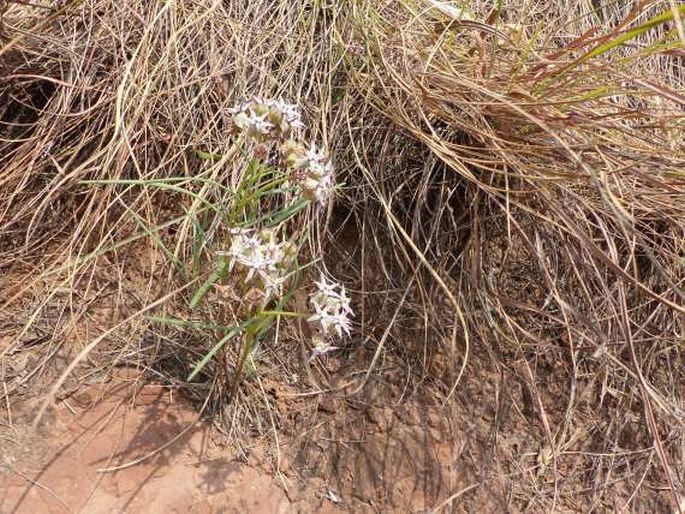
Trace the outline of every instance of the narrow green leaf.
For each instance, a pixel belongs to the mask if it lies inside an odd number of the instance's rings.
[[[224,259],[218,267],[212,272],[208,278],[196,292],[191,300],[190,305],[191,309],[195,308],[208,292],[217,281],[221,279],[228,269],[229,261]]]
[[[627,31],[623,34],[595,48],[584,55],[579,60],[580,63],[605,53],[627,41],[633,39],[657,26],[670,21],[674,20],[674,14],[672,10],[668,10],[652,18],[643,24],[633,28]],[[681,14],[685,15],[685,4],[678,7]]]
[[[187,382],[192,381],[195,377],[206,365],[222,347],[234,337],[244,330],[244,328],[252,321],[250,320],[241,325],[232,328],[224,337],[220,339],[214,347],[197,363],[187,379]]]

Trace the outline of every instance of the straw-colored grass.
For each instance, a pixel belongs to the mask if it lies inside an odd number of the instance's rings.
[[[357,340],[374,345],[362,370],[368,379],[386,353],[409,351],[439,398],[458,400],[461,384],[485,362],[524,385],[542,426],[540,467],[552,469],[552,491],[534,507],[552,511],[569,491],[556,458],[572,450],[581,431],[597,456],[582,462],[578,482],[609,496],[612,466],[635,466],[627,507],[649,487],[667,489],[672,509],[683,499],[685,284],[685,87],[683,24],[685,10],[674,2],[510,2],[472,2],[466,15],[452,2],[438,0],[356,1],[84,0],[42,7],[7,2],[0,22],[0,270],[10,275],[20,262],[30,267],[29,279],[0,299],[0,312],[22,312],[21,303],[33,293],[33,308],[13,331],[14,350],[57,301],[62,309],[48,336],[53,345],[71,344],[79,304],[109,278],[126,315],[108,332],[78,341],[83,359],[103,341],[115,341],[112,360],[132,362],[177,380],[212,347],[212,332],[157,326],[144,316],[151,313],[187,314],[198,260],[214,251],[205,228],[217,226],[211,206],[228,205],[246,162],[227,135],[226,107],[254,95],[282,96],[301,105],[316,137],[333,148],[339,178],[347,183],[334,208],[311,222],[311,253],[339,261],[328,248],[343,226],[353,226],[364,264],[349,275],[358,309]],[[202,387],[188,386],[218,405],[231,401],[216,380],[222,365],[207,366]],[[628,424],[652,445],[633,459],[618,445]],[[265,352],[276,351],[266,360],[279,370],[289,366],[279,328]],[[403,343],[402,332],[412,326],[423,336],[419,344]],[[442,356],[451,362],[446,375],[435,370]],[[549,401],[549,380],[556,380],[554,404]],[[223,156],[209,161],[201,151]]]

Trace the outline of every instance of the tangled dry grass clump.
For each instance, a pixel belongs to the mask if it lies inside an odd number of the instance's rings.
[[[510,509],[546,511],[565,508],[629,508],[636,499],[655,497],[652,507],[677,509],[685,497],[685,285],[685,98],[683,9],[674,2],[510,2],[473,2],[465,9],[441,0],[400,0],[396,2],[84,0],[44,6],[0,1],[0,269],[6,277],[23,276],[18,285],[6,279],[0,306],[11,341],[2,358],[21,351],[38,329],[50,355],[70,344],[79,349],[55,378],[53,392],[81,364],[130,363],[185,386],[219,410],[230,409],[233,433],[256,415],[254,403],[229,398],[221,378],[236,372],[236,349],[229,348],[205,367],[200,383],[186,384],[183,377],[216,343],[216,330],[181,324],[160,326],[154,319],[214,319],[211,305],[199,313],[187,307],[194,290],[207,274],[220,208],[231,209],[248,160],[231,139],[228,108],[254,96],[283,97],[302,106],[312,137],[332,148],[339,180],[347,184],[328,211],[311,210],[306,221],[309,251],[354,288],[357,343],[342,352],[351,356],[362,343],[371,350],[351,373],[367,378],[394,354],[407,365],[408,382],[430,388],[440,398],[465,406],[470,384],[492,379],[500,403],[511,383],[521,387],[512,409],[535,421],[509,429],[536,435],[535,463],[524,467],[516,449],[503,449],[495,471],[509,478]],[[260,366],[288,376],[294,371],[326,378],[325,364],[309,365],[287,338],[306,340],[307,328],[285,323],[266,337],[250,372],[258,378]],[[94,333],[82,334],[76,327],[104,294],[114,315]],[[335,247],[335,238],[360,251],[354,260]],[[6,377],[10,392],[25,383],[26,377]]]

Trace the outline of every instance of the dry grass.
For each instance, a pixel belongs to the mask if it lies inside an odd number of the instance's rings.
[[[378,143],[378,150],[358,156],[369,183],[369,194],[382,202],[382,222],[396,235],[394,244],[408,249],[401,260],[409,272],[420,258],[442,289],[437,295],[447,306],[428,300],[427,321],[451,351],[455,340],[449,329],[456,324],[464,363],[470,346],[490,354],[498,370],[526,383],[547,437],[544,452],[559,456],[580,433],[617,445],[630,421],[621,416],[640,405],[639,422],[647,430],[674,504],[682,494],[683,376],[683,270],[685,162],[682,67],[674,56],[683,53],[675,33],[670,58],[657,30],[626,47],[593,56],[592,51],[618,37],[607,28],[641,24],[664,9],[663,5],[631,13],[612,9],[591,13],[584,4],[568,10],[569,19],[553,19],[562,13],[534,12],[523,20],[516,18],[516,7],[489,16],[491,23],[462,22],[421,2],[406,2],[382,8],[359,2],[350,39],[361,42],[349,60],[350,75],[364,99],[429,149],[431,155],[397,180],[394,167],[380,178],[367,158],[393,152],[397,145]],[[619,398],[614,421],[605,425],[586,408],[587,394],[597,394],[594,408],[602,404],[607,390]],[[564,488],[554,463],[553,493],[544,509],[555,510]],[[563,384],[560,397],[549,398],[549,380]],[[455,372],[450,391],[457,387],[462,373]],[[482,10],[476,19],[488,19],[488,10]],[[443,323],[435,323],[438,312],[443,312]],[[590,27],[601,20],[605,30]],[[595,461],[599,471],[608,464]]]
[[[625,506],[651,489],[668,490],[671,509],[683,499],[685,424],[683,347],[685,328],[685,86],[678,18],[611,47],[623,31],[672,8],[670,2],[604,3],[597,10],[591,2],[519,2],[497,12],[488,1],[472,5],[475,22],[455,19],[440,1],[361,2],[109,1],[74,1],[57,10],[8,2],[1,19],[0,270],[9,273],[21,263],[29,279],[0,301],[0,312],[20,312],[22,299],[41,288],[40,300],[12,334],[15,350],[58,299],[62,308],[48,336],[58,346],[73,337],[80,306],[108,278],[126,329],[113,323],[111,360],[135,362],[165,374],[196,359],[212,345],[188,330],[159,331],[141,317],[151,305],[179,312],[187,291],[160,303],[165,293],[189,283],[198,259],[211,250],[208,234],[217,223],[208,205],[228,204],[244,163],[227,138],[225,108],[253,94],[280,95],[303,105],[316,135],[336,148],[337,169],[348,185],[332,218],[312,229],[312,246],[328,248],[326,231],[354,225],[363,257],[353,277],[361,312],[358,334],[376,347],[363,365],[367,378],[387,352],[405,352],[442,398],[460,397],[461,384],[485,364],[523,384],[541,424],[538,469],[550,468],[551,478],[530,508],[550,511],[565,503],[580,482],[594,492],[586,507],[617,493],[612,477],[626,475]],[[583,454],[571,478],[562,455],[576,450]],[[196,150],[226,155],[218,161],[201,160]],[[402,341],[409,329],[421,335],[421,345]],[[101,334],[80,341],[84,345],[110,340]],[[96,186],[82,181],[111,180]]]

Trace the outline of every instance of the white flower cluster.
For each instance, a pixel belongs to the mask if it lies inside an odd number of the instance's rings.
[[[317,148],[313,141],[307,148],[301,143],[289,139],[280,148],[287,167],[291,170],[291,179],[298,186],[305,197],[322,205],[329,199],[335,185],[333,165],[325,150]]]
[[[318,290],[310,295],[310,303],[314,310],[314,314],[307,319],[311,323],[316,323],[320,325],[320,330],[315,339],[315,347],[311,358],[333,351],[338,348],[327,343],[326,338],[334,333],[341,337],[345,334],[349,335],[351,330],[351,322],[350,317],[354,316],[350,303],[350,299],[346,294],[344,286],[333,282],[327,282],[323,274],[321,279],[315,282]]]
[[[258,232],[252,229],[233,229],[231,245],[229,251],[218,251],[217,255],[230,258],[229,271],[237,265],[241,266],[246,272],[244,280],[246,284],[256,277],[262,282],[260,288],[264,295],[264,302],[274,295],[282,293],[282,287],[289,269],[296,258],[297,250],[292,242],[283,240],[279,242],[275,230],[265,229]]]
[[[288,103],[281,99],[272,100],[256,97],[249,101],[238,105],[228,110],[231,115],[234,130],[244,134],[251,140],[257,143],[255,155],[262,158],[268,154],[267,143],[274,141],[281,142],[281,156],[290,174],[291,181],[297,186],[304,197],[323,205],[328,201],[335,186],[333,165],[325,149],[319,148],[313,142],[306,146],[300,139],[300,130],[305,128],[297,105]]]
[[[231,114],[234,128],[260,143],[270,139],[289,136],[293,132],[305,127],[298,107],[294,104],[290,104],[281,99],[264,99],[256,97],[251,100],[227,110]]]

